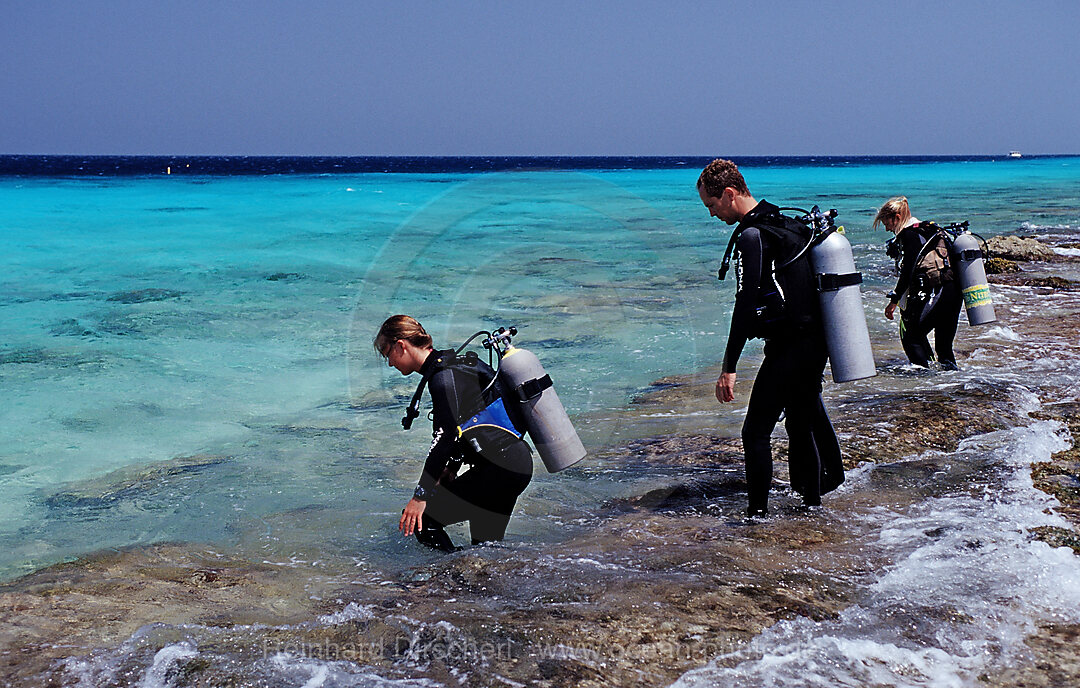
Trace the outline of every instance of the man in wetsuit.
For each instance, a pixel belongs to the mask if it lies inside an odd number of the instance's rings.
[[[748,516],[765,516],[772,477],[771,434],[782,413],[786,413],[785,423],[789,440],[789,469],[793,489],[802,495],[805,506],[820,506],[820,496],[838,486],[844,479],[839,445],[820,396],[827,351],[819,314],[813,311],[771,326],[768,335],[762,332],[758,322],[763,293],[779,291],[773,269],[790,257],[776,255],[777,248],[762,227],[784,225],[777,206],[753,198],[736,164],[719,158],[706,166],[697,183],[700,198],[712,216],[737,227],[734,231],[737,289],[721,374],[716,383],[715,396],[722,403],[734,400],[736,365],[748,338],[765,337],[765,356],[753,386],[742,431],[749,501]],[[816,297],[798,299],[803,303],[816,303]],[[789,305],[797,300],[787,296]]]

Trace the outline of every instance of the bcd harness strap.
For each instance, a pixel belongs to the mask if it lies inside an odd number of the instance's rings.
[[[420,414],[419,407],[427,384],[430,378],[441,366],[443,358],[440,357],[431,367],[427,373],[423,375],[409,404],[401,421],[404,430],[411,430],[412,423]]]
[[[732,255],[738,239],[743,229],[741,222],[732,233],[725,252],[720,269],[718,271],[718,279],[723,282],[729,269]]]

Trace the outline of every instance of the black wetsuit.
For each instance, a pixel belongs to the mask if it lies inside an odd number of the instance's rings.
[[[789,437],[789,469],[793,489],[801,494],[806,505],[820,505],[820,496],[837,487],[844,479],[840,448],[820,395],[827,354],[820,318],[815,317],[813,325],[792,327],[765,340],[765,356],[753,386],[742,431],[749,498],[748,514],[766,513],[773,472],[770,437],[782,412],[786,412],[785,426]],[[746,341],[755,336],[755,316],[763,289],[768,290],[775,258],[756,225],[779,211],[777,207],[762,201],[743,218],[737,229],[736,260],[737,290],[723,366],[723,372],[733,373]]]
[[[902,346],[911,363],[925,367],[932,361],[936,350],[938,360],[945,369],[957,369],[953,347],[953,341],[957,330],[959,316],[963,301],[958,281],[951,278],[935,290],[919,284],[915,272],[916,262],[926,243],[937,230],[921,227],[920,222],[903,228],[897,236],[902,255],[899,266],[899,276],[894,290],[895,302],[907,291],[908,297],[900,317],[900,334]],[[928,338],[929,331],[934,331],[935,346],[932,350]]]
[[[465,369],[438,364],[453,359],[453,351],[431,353],[420,370],[422,375],[430,375],[428,384],[433,404],[433,439],[418,486],[428,495],[422,529],[416,535],[424,544],[442,549],[452,549],[453,545],[442,527],[455,523],[469,521],[473,543],[502,539],[517,499],[529,483],[532,475],[532,459],[529,447],[523,440],[497,428],[475,430],[469,433],[480,447],[479,453],[472,444],[458,439],[458,428],[462,420],[482,409],[481,394],[490,380],[490,368],[485,366]],[[458,462],[472,465],[463,475],[456,476]]]

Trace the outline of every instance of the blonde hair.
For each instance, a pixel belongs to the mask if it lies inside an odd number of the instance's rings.
[[[911,215],[907,198],[903,196],[892,197],[882,205],[875,216],[872,227],[876,229],[879,224],[885,224],[886,219],[897,218],[897,228],[903,227],[906,222],[911,218]]]
[[[391,345],[398,340],[405,340],[421,349],[432,348],[433,340],[418,321],[410,316],[399,314],[390,317],[383,322],[377,334],[373,339],[373,346],[378,353],[385,357],[383,350],[387,345]]]

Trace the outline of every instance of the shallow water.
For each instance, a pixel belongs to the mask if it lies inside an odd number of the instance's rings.
[[[719,410],[704,387],[691,398],[677,374],[709,369],[721,355],[733,287],[712,278],[730,230],[709,220],[692,193],[697,170],[302,176],[266,178],[0,179],[0,200],[10,247],[0,284],[0,376],[8,402],[0,411],[0,571],[9,578],[92,551],[168,542],[212,559],[216,551],[305,580],[295,603],[334,608],[334,590],[352,580],[390,586],[443,560],[396,536],[396,516],[418,472],[427,429],[404,434],[397,421],[415,383],[387,369],[370,349],[370,334],[387,313],[411,312],[444,344],[460,340],[477,329],[515,323],[521,344],[541,355],[594,457],[558,477],[538,471],[512,522],[507,546],[536,568],[619,587],[650,569],[650,554],[621,551],[619,542],[687,537],[689,526],[677,521],[596,532],[597,523],[633,523],[609,505],[698,475],[713,506],[688,512],[726,533],[742,506],[739,464],[716,468],[629,458],[624,447],[638,438],[705,433],[736,437],[743,407]],[[854,600],[833,619],[798,617],[772,625],[746,647],[716,645],[690,665],[715,662],[679,680],[690,685],[770,685],[795,672],[821,684],[967,685],[981,671],[1023,660],[1023,636],[1045,618],[1071,619],[1079,586],[1067,574],[1074,555],[1027,539],[1031,528],[1056,522],[1045,494],[1031,489],[1029,466],[1069,440],[1050,422],[979,436],[948,457],[858,470],[832,502],[859,549],[834,556],[883,562],[881,570],[840,573]],[[1010,406],[1022,412],[1042,399],[1076,399],[1075,363],[1080,340],[1073,326],[1026,331],[1023,320],[1046,314],[1029,288],[997,288],[1000,323],[977,330],[962,324],[957,343],[965,373],[927,376],[904,366],[893,327],[878,314],[892,278],[881,234],[867,229],[877,203],[898,192],[907,193],[921,218],[969,219],[984,234],[1019,231],[1061,239],[1080,228],[1080,169],[1075,158],[1047,160],[744,170],[759,199],[838,207],[867,280],[863,291],[882,376],[827,391],[840,412],[877,395],[1007,388]],[[278,655],[256,661],[212,648],[214,633],[244,634],[239,618],[188,627],[179,613],[109,649],[65,664],[68,681],[133,683],[174,685],[178,668],[207,656],[269,685],[426,685],[424,662],[405,662],[396,668]],[[930,477],[936,482],[923,501],[897,506],[892,490],[871,499],[886,478],[909,488]],[[545,546],[586,542],[542,566]],[[870,424],[848,433],[885,441],[891,429]],[[310,617],[299,623],[332,628],[342,622]],[[716,567],[691,558],[679,567]]]

